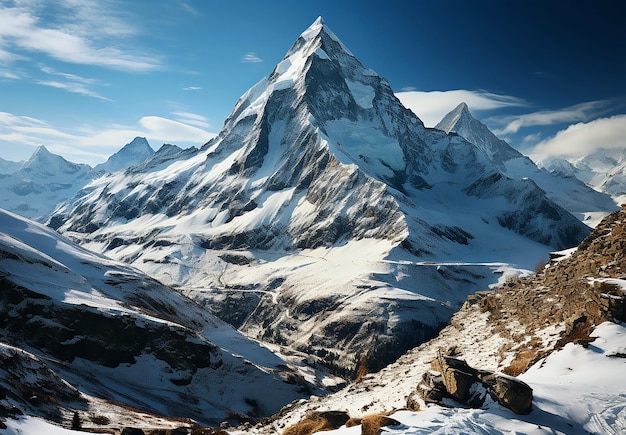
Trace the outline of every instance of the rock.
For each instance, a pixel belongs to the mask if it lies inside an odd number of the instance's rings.
[[[437,357],[435,366],[442,375],[443,383],[447,392],[454,398],[465,404],[470,397],[472,385],[478,380],[478,372],[467,364],[464,360],[449,356],[440,351]]]
[[[487,394],[500,404],[517,414],[528,414],[532,409],[532,389],[528,385],[514,377],[482,370],[478,370],[470,366],[463,360],[449,355],[451,351],[445,352],[439,351],[437,357],[431,363],[432,370],[425,373],[417,387],[407,398],[407,408],[414,411],[420,409],[420,399],[427,403],[440,403],[446,396],[472,408],[480,408],[484,404]]]
[[[532,409],[532,403],[533,395],[532,388],[522,381],[516,378],[502,374],[493,374],[483,377],[482,381],[487,387],[488,391],[492,398],[505,407],[517,414],[528,414]]]
[[[444,384],[442,374],[437,371],[431,370],[423,374],[422,380],[418,386],[417,390],[414,392],[426,403],[439,403],[443,398],[448,396],[448,392]],[[416,397],[410,395],[407,401],[407,406],[410,410],[414,407],[418,407],[413,410],[419,410],[419,403],[416,402]]]

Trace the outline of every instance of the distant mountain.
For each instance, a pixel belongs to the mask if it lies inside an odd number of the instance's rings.
[[[54,209],[57,204],[76,194],[83,186],[96,177],[96,174],[89,165],[71,163],[60,156],[49,152],[45,146],[41,146],[36,149],[31,158],[22,165],[20,169],[9,175],[0,175],[0,207],[27,217],[38,220],[44,220]]]
[[[472,115],[467,104],[463,102],[445,116],[434,128],[450,133],[456,133],[462,136],[470,142],[475,145],[488,156],[489,160],[501,169],[506,171],[506,162],[515,159],[521,159],[525,158],[522,154],[513,148],[504,141],[498,138],[482,123]]]
[[[10,174],[16,172],[24,163],[24,161],[17,162],[6,160],[2,158],[0,158],[0,174]]]
[[[70,428],[73,413],[77,412],[84,427],[121,427],[131,425],[166,425],[188,426],[190,421],[176,417],[192,418],[204,425],[229,421],[235,425],[246,419],[253,421],[272,414],[293,400],[307,397],[317,389],[304,376],[287,362],[239,333],[178,293],[128,266],[78,247],[48,228],[11,213],[0,210],[0,390],[0,428],[10,418],[19,418],[22,414],[41,417]]]
[[[590,154],[578,159],[552,158],[547,158],[537,164],[550,172],[555,173],[566,174],[577,178],[589,185],[598,191],[603,192],[609,195],[619,204],[626,202],[626,150],[620,149],[600,149]]]
[[[153,155],[155,152],[151,147],[146,139],[142,137],[137,137],[117,152],[108,158],[106,162],[95,166],[94,170],[98,172],[113,173],[141,163]]]
[[[323,364],[344,375],[352,375],[360,364],[377,370],[401,355],[404,351],[434,336],[471,292],[494,283],[512,269],[534,269],[552,250],[574,246],[591,230],[552,200],[531,180],[507,177],[482,151],[459,136],[428,128],[397,100],[387,80],[362,65],[320,18],[304,31],[274,70],[240,98],[219,135],[197,151],[152,157],[142,165],[97,180],[55,212],[48,224],[85,246],[134,265],[199,302],[252,337],[307,353],[312,363]]]
[[[153,156],[155,152],[149,145],[145,138],[138,137],[110,157],[105,163],[98,165],[92,169],[89,165],[72,163],[60,156],[52,153],[44,146],[38,147],[28,161],[24,163],[15,171],[9,174],[0,174],[0,207],[29,218],[39,221],[45,221],[55,208],[59,204],[74,196],[80,190],[90,182],[101,175],[119,171],[140,164]]]
[[[487,127],[473,116],[466,103],[462,103],[445,116],[435,128],[440,129],[448,133],[454,132],[460,135],[476,146],[487,155],[488,159],[506,176],[515,179],[530,179],[534,182],[546,193],[547,197],[578,217],[588,225],[593,227],[604,217],[618,208],[614,200],[606,193],[602,193],[585,184],[588,180],[581,180],[575,176],[578,171],[566,163],[561,163],[557,171],[556,160],[554,170],[549,171],[538,167],[532,160],[518,152],[504,141],[496,137]],[[619,167],[615,161],[607,162],[607,169]]]

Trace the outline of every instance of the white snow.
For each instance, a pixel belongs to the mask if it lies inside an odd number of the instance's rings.
[[[352,94],[355,101],[359,106],[365,109],[373,108],[373,100],[375,96],[375,90],[370,86],[357,81],[347,80],[346,79],[346,83],[349,89]]]

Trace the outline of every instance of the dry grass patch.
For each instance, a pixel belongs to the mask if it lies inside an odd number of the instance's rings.
[[[361,418],[361,435],[377,435],[381,434],[383,427],[388,426],[396,426],[400,425],[400,422],[387,416],[386,414],[376,414]]]
[[[328,411],[324,412],[315,412],[310,414],[298,423],[287,428],[283,431],[283,435],[310,435],[319,432],[337,429],[345,424],[349,419],[348,414],[342,411]]]

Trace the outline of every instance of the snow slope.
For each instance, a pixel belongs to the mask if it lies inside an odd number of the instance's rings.
[[[3,287],[0,319],[0,340],[8,346],[25,349],[32,353],[37,370],[45,372],[34,385],[57,385],[49,394],[57,396],[57,401],[39,403],[23,397],[24,389],[4,383],[15,374],[26,368],[24,364],[0,368],[0,383],[9,394],[0,398],[0,410],[16,407],[29,415],[44,417],[59,422],[66,421],[72,410],[98,412],[101,399],[132,407],[147,413],[189,417],[201,422],[217,424],[228,418],[228,411],[257,418],[274,413],[286,403],[304,396],[304,391],[324,382],[312,372],[303,372],[266,348],[250,340],[191,301],[133,268],[78,247],[48,228],[6,211],[0,211],[0,279]],[[65,382],[81,393],[58,395],[58,386]],[[64,381],[50,381],[52,374]],[[272,391],[272,397],[267,397],[266,391]]]
[[[586,349],[572,343],[539,362],[520,378],[533,388],[534,408],[530,414],[524,416],[516,415],[490,400],[480,409],[449,408],[433,405],[419,412],[401,411],[393,413],[389,416],[400,422],[399,426],[386,427],[384,433],[402,435],[435,434],[449,435],[478,433],[489,434],[519,433],[528,434],[599,434],[614,435],[623,434],[626,430],[626,379],[622,375],[626,361],[614,355],[626,351],[626,325],[607,322],[597,327],[592,336],[596,338],[593,345]],[[323,432],[329,435],[361,435],[361,426]]]

